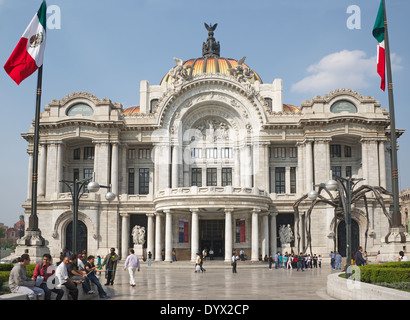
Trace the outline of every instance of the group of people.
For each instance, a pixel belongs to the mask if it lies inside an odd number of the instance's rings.
[[[322,259],[321,255],[316,255],[315,253],[312,257],[310,254],[303,254],[302,251],[299,255],[295,255],[293,251],[289,254],[287,251],[283,254],[278,252],[273,256],[271,255],[263,260],[269,262],[269,269],[272,269],[273,265],[275,265],[275,269],[285,268],[286,269],[297,269],[297,271],[302,270],[309,268],[321,268]]]
[[[32,277],[28,277],[26,267],[31,261],[29,254],[25,253],[17,260],[10,273],[9,280],[9,287],[12,293],[23,293],[27,295],[30,300],[51,300],[51,295],[53,291],[56,295],[56,300],[62,300],[64,293],[63,286],[67,289],[69,294],[73,300],[78,300],[79,290],[76,285],[81,284],[85,294],[95,294],[91,287],[91,283],[95,284],[98,290],[99,297],[103,299],[109,298],[107,294],[103,288],[96,273],[101,274],[104,265],[105,269],[106,286],[115,284],[114,283],[119,257],[115,252],[115,248],[111,248],[110,253],[106,255],[103,262],[100,256],[96,257],[92,255],[85,257],[84,252],[77,255],[66,250],[61,253],[59,262],[54,265],[50,254],[44,254],[42,258],[42,262],[36,265]],[[130,249],[129,254],[124,265],[124,270],[128,270],[130,277],[130,285],[134,287],[136,284],[134,276],[136,270],[140,271],[140,265],[139,258],[134,254],[134,250]]]

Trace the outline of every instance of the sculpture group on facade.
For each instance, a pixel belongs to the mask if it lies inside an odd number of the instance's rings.
[[[145,242],[145,227],[142,227],[138,225],[137,225],[133,227],[132,231],[133,243],[136,245],[143,245]]]

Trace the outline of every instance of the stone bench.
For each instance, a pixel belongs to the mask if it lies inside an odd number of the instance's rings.
[[[85,293],[83,289],[81,284],[77,284],[78,292],[78,300],[88,300],[97,299],[99,298],[97,286],[95,284],[91,283],[91,288],[94,292],[93,294],[89,294]],[[0,300],[27,300],[28,298],[26,294],[18,293],[12,293],[8,294],[0,295]],[[64,294],[62,300],[72,300],[68,290],[65,286],[62,286],[62,290],[64,290]],[[51,300],[55,300],[56,298],[56,294],[52,292],[51,296]]]

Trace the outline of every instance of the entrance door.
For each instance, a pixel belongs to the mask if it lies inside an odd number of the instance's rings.
[[[88,251],[87,250],[87,228],[85,224],[81,221],[78,221],[77,228],[77,232],[78,236],[77,241],[78,252],[82,252],[84,250]],[[72,232],[73,222],[71,222],[67,225],[66,232],[66,248],[67,248],[72,252],[73,252],[72,243]]]
[[[339,253],[343,256],[341,257],[346,257],[346,225],[344,220],[339,223],[339,224],[337,228],[337,246]],[[353,255],[357,251],[360,245],[359,242],[360,242],[359,231],[359,227],[358,223],[354,220],[352,218],[351,223],[351,238],[352,244],[351,242],[352,253]]]
[[[225,220],[199,220],[200,241],[199,242],[201,253],[203,249],[207,249],[207,253],[212,248],[214,252],[214,257],[224,257],[224,246],[225,240],[224,236],[225,226]]]

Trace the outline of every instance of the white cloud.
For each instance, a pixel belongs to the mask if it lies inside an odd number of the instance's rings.
[[[371,85],[375,77],[379,77],[376,71],[376,56],[368,58],[364,51],[356,50],[351,51],[347,50],[342,51],[330,54],[321,59],[319,62],[308,67],[307,71],[309,75],[291,86],[292,92],[300,93],[323,94],[338,88],[351,88],[357,90],[367,88]],[[402,59],[392,53],[392,70],[399,70],[403,68],[400,65]]]

